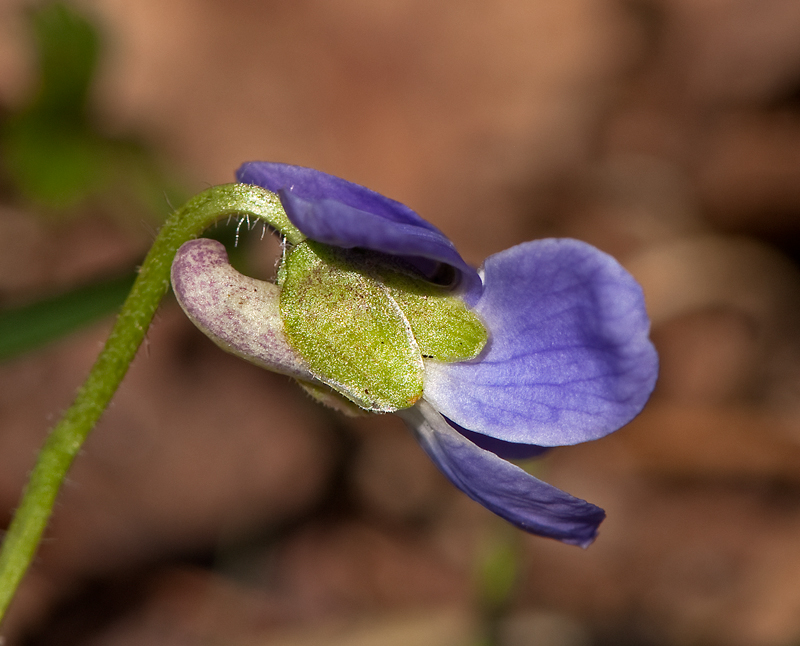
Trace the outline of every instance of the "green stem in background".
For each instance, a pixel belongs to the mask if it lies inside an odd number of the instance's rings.
[[[276,230],[290,243],[297,244],[304,239],[304,235],[290,223],[276,195],[258,187],[244,184],[229,184],[211,188],[196,196],[169,217],[157,236],[139,271],[138,276],[122,308],[108,340],[72,405],[49,435],[39,455],[0,551],[0,621],[4,615],[34,555],[52,512],[56,497],[73,460],[108,404],[123,378],[142,341],[160,302],[170,286],[170,268],[178,248],[185,242],[198,236],[210,225],[227,216],[251,217],[265,222]]]
[[[478,554],[476,573],[476,589],[479,612],[482,624],[480,635],[475,646],[496,646],[503,642],[500,631],[514,593],[519,574],[520,558],[520,534],[509,525],[498,523],[498,519],[492,519],[492,523],[485,544]]]

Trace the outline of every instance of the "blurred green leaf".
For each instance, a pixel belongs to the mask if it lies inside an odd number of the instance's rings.
[[[38,109],[59,113],[61,118],[69,116],[80,117],[86,106],[89,91],[99,54],[100,42],[98,32],[91,23],[65,4],[53,3],[43,7],[32,15],[32,24],[38,49],[40,80],[40,88],[36,102]]]
[[[28,199],[59,210],[72,207],[103,185],[107,179],[108,157],[103,140],[93,132],[85,115],[89,91],[99,53],[99,36],[91,23],[62,3],[45,5],[31,14],[31,24],[37,48],[39,75],[39,86],[30,104],[19,112],[10,116],[0,130],[4,164],[21,193]]]
[[[185,193],[161,172],[150,149],[135,140],[109,137],[101,132],[89,110],[91,87],[102,50],[100,34],[92,22],[64,1],[37,4],[29,13],[31,34],[38,66],[38,84],[27,105],[13,112],[6,112],[0,124],[0,158],[3,170],[20,197],[39,208],[31,211],[56,215],[77,213],[88,202],[106,204],[115,215],[140,217],[148,211],[161,219],[170,209],[168,201],[185,202]],[[134,279],[132,275],[79,288],[68,293],[13,310],[0,311],[0,360],[6,359],[58,338],[115,311],[122,304]]]
[[[30,112],[9,121],[6,126],[2,143],[5,161],[19,189],[26,198],[56,209],[65,209],[76,205],[89,194],[101,188],[106,183],[108,176],[107,156],[102,143],[85,131],[78,125],[59,122],[40,112]]]
[[[72,332],[83,326],[116,312],[120,308],[132,286],[136,276],[135,271],[120,277],[79,287],[66,293],[55,296],[17,308],[0,311],[0,360],[6,360]]]
[[[108,137],[98,127],[89,110],[90,92],[101,50],[101,39],[95,26],[73,8],[63,2],[53,2],[40,7],[30,13],[30,25],[38,63],[38,86],[29,103],[0,122],[0,149],[4,170],[19,193],[25,200],[56,213],[73,212],[91,198],[111,199],[113,211],[127,213],[131,204],[160,216],[164,215],[164,194],[175,195],[181,203],[186,196],[159,169],[152,152],[145,146],[133,140]]]

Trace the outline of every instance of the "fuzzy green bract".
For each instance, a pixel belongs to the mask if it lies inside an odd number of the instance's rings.
[[[469,359],[477,355],[486,343],[487,333],[478,319],[456,298],[449,295],[446,289],[400,271],[398,267],[382,263],[379,255],[353,250],[344,250],[313,242],[305,242],[288,250],[280,271],[280,309],[287,341],[308,364],[311,371],[322,381],[361,407],[372,411],[395,411],[413,406],[423,394],[423,357],[448,361]]]
[[[484,347],[488,339],[488,333],[479,318],[468,309],[460,298],[453,296],[447,288],[401,273],[383,270],[381,274],[382,281],[409,321],[416,341],[424,358],[447,362],[465,361],[476,357]]]
[[[421,354],[408,323],[397,305],[383,286],[371,277],[360,272],[341,252],[316,243],[302,243],[287,253],[281,272],[280,310],[288,343],[305,359],[313,373],[344,396],[368,410],[389,411],[410,407],[421,397],[423,386],[423,367]]]

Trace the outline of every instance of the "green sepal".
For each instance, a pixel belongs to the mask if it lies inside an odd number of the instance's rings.
[[[390,271],[381,271],[381,280],[408,320],[423,357],[446,362],[466,361],[479,355],[488,340],[488,333],[479,318],[467,308],[463,301],[446,288],[407,274]]]
[[[423,395],[423,368],[422,357],[410,325],[403,313],[381,282],[368,272],[353,253],[310,241],[288,250],[278,279],[281,285],[280,308],[287,340],[297,350],[320,380],[366,410],[388,412],[410,407]]]

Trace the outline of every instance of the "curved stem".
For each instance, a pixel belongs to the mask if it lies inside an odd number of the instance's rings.
[[[49,435],[39,455],[0,551],[0,621],[34,556],[44,530],[51,515],[56,497],[74,458],[103,412],[123,378],[141,343],[162,298],[169,288],[171,263],[179,247],[185,242],[200,235],[211,224],[228,215],[250,216],[266,222],[292,243],[299,243],[305,237],[289,221],[276,195],[256,186],[240,184],[229,184],[211,188],[196,196],[169,217],[158,234],[139,271],[138,276],[122,308],[106,344],[77,395],[75,401]]]

